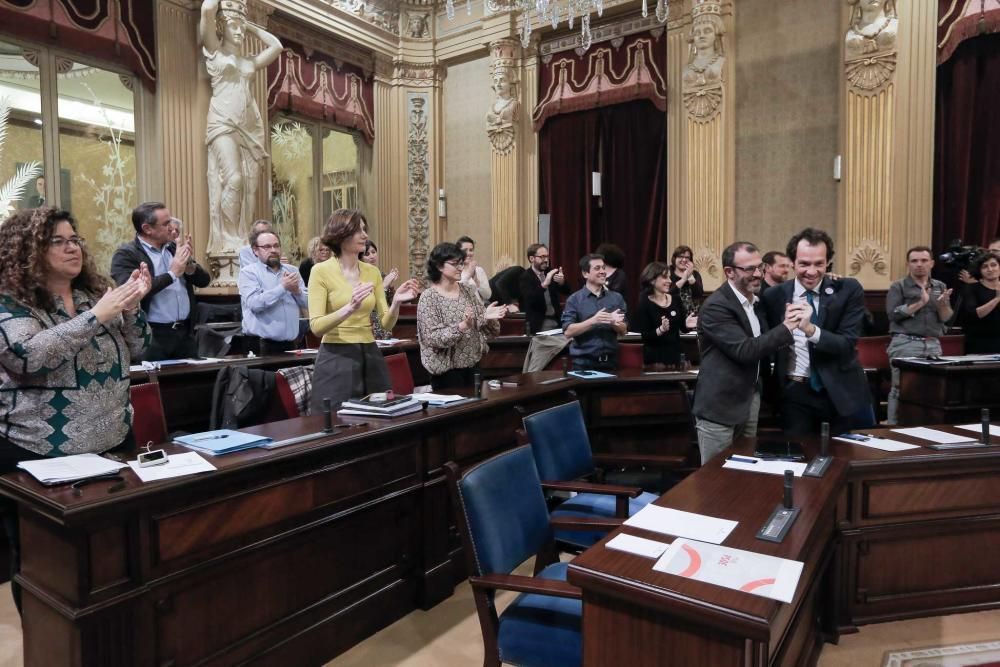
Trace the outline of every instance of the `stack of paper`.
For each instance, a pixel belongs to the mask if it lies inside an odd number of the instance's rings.
[[[222,429],[178,437],[173,441],[187,447],[213,456],[230,453],[256,447],[271,442],[271,438],[261,436],[228,429]]]
[[[888,439],[860,434],[845,433],[839,436],[834,437],[835,440],[851,443],[885,451],[902,451],[910,449],[920,449],[918,445],[909,444]]]
[[[423,404],[410,396],[404,396],[392,401],[375,402],[365,399],[351,400],[345,401],[337,412],[338,415],[354,415],[376,417],[394,417],[417,412],[423,409]]]
[[[430,393],[414,393],[410,396],[416,400],[426,403],[431,406],[436,407],[442,407],[460,401],[466,400],[465,396],[451,394],[453,395]]]
[[[768,474],[783,475],[786,470],[792,470],[795,477],[801,477],[807,467],[806,463],[764,459],[756,457],[734,455],[728,458],[723,465],[724,468],[734,469]]]
[[[42,484],[53,485],[72,482],[83,479],[116,473],[127,465],[126,464],[110,460],[93,453],[18,462],[17,467],[26,471]]]
[[[923,427],[913,427],[911,428],[904,428],[892,429],[893,432],[929,441],[940,444],[950,444],[970,442],[976,442],[974,437],[957,435],[934,429]]]

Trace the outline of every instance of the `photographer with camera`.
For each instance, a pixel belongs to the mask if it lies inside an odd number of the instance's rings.
[[[979,282],[976,278],[972,276],[967,268],[964,268],[959,271],[958,276],[959,280],[964,283],[973,285]],[[1000,237],[991,241],[987,247],[986,251],[1000,256]],[[957,245],[961,247],[961,241],[956,241]]]

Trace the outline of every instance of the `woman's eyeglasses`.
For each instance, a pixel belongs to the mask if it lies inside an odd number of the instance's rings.
[[[50,238],[49,242],[51,247],[61,250],[63,250],[68,247],[85,248],[85,241],[83,238],[76,236],[67,238],[58,236]]]

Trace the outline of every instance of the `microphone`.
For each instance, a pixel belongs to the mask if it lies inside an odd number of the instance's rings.
[[[786,470],[784,473],[784,496],[783,500],[784,508],[789,510],[793,509],[793,487],[794,473],[790,470]]]
[[[820,445],[820,455],[825,457],[829,455],[830,426],[829,422],[821,422]]]
[[[990,411],[987,407],[981,410],[981,420],[982,440],[983,444],[989,446],[991,443],[990,420]]]
[[[333,433],[332,416],[332,402],[330,398],[323,398],[323,414],[324,422],[323,433]]]

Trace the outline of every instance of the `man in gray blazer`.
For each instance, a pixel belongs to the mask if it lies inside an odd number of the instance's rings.
[[[764,268],[758,248],[747,242],[737,242],[727,247],[722,254],[722,266],[728,281],[708,297],[699,312],[698,327],[701,361],[693,408],[703,465],[730,445],[737,436],[755,436],[760,402],[761,362],[793,342],[792,331],[799,327],[804,308],[797,304],[789,305],[782,325],[767,331],[767,320],[758,298]]]

